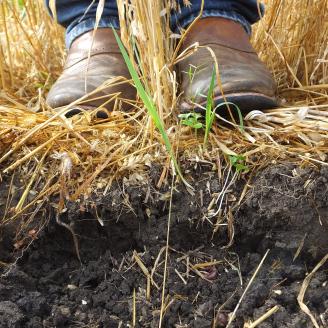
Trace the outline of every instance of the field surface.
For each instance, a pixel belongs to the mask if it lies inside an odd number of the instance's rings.
[[[56,112],[45,103],[46,94],[60,74],[65,60],[64,31],[49,17],[42,0],[0,1],[0,328],[70,327],[113,328],[133,327],[202,328],[311,328],[328,328],[328,0],[266,0],[266,15],[253,29],[251,42],[272,73],[277,84],[280,107],[263,112],[254,110],[237,122],[217,115],[211,130],[195,129],[179,121],[181,94],[177,64],[199,48],[196,43],[183,55],[178,49],[188,30],[177,36],[169,30],[169,14],[177,2],[119,0],[121,37],[136,77],[128,82],[138,87],[138,99],[122,99],[118,93],[111,98],[114,106],[107,119],[99,120],[96,113],[87,111],[71,118],[65,116],[69,105]],[[99,88],[122,82],[122,77],[109,80]],[[126,102],[132,109],[128,112],[120,110]]]

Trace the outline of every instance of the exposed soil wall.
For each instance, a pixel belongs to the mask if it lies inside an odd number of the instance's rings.
[[[242,327],[247,321],[256,319],[277,304],[280,309],[258,327],[312,327],[311,321],[300,309],[296,299],[304,278],[328,251],[328,168],[302,169],[290,166],[275,165],[259,173],[250,181],[251,188],[239,206],[233,207],[234,241],[230,247],[225,247],[229,242],[228,229],[225,220],[214,235],[213,226],[206,220],[201,220],[213,195],[221,190],[223,184],[205,167],[199,168],[194,172],[196,192],[192,196],[182,185],[177,186],[173,196],[166,293],[166,309],[162,327],[225,327],[245,288],[267,250],[271,250],[240,305],[232,327]],[[13,261],[15,256],[22,256],[13,267],[4,266],[0,282],[0,327],[125,327],[133,321],[133,290],[136,294],[136,327],[158,327],[161,304],[161,288],[163,279],[164,257],[169,209],[169,186],[159,192],[151,183],[141,187],[113,188],[105,198],[98,197],[94,199],[97,208],[79,212],[73,204],[62,219],[66,223],[74,222],[74,230],[79,240],[79,249],[83,265],[78,262],[70,232],[52,220],[29,248],[22,254],[13,251],[7,227],[2,229],[1,262]],[[316,273],[305,295],[305,302],[321,326],[328,326],[328,268],[326,264]],[[150,284],[150,299],[147,298],[147,279],[140,266],[136,262],[132,252],[135,251],[153,278]],[[229,192],[230,206],[240,197],[245,181],[241,179]],[[201,267],[200,263],[216,262],[209,267]],[[104,226],[96,218],[97,214]]]

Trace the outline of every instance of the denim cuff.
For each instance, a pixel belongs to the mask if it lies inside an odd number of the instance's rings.
[[[204,10],[202,14],[202,18],[211,17],[219,17],[232,20],[241,24],[244,28],[246,32],[250,35],[252,30],[251,27],[250,23],[245,18],[245,17],[235,12],[231,11],[218,10],[214,10],[210,9],[211,10]],[[185,28],[189,25],[198,17],[199,13],[196,13],[189,16],[183,20],[179,22],[179,25],[184,28]]]
[[[75,20],[74,22],[73,22],[67,27],[65,40],[66,44],[66,48],[69,49],[74,40],[83,34],[90,31],[94,29],[96,21],[96,19],[94,18],[89,18],[87,19],[82,21],[76,24]],[[119,29],[119,20],[118,18],[113,16],[108,16],[110,17],[104,17],[100,19],[98,26],[98,28],[109,28],[113,27],[115,29]]]
[[[74,40],[83,34],[90,31],[94,29],[96,20],[95,18],[88,18],[80,22],[73,21],[66,29],[66,48],[69,49]],[[251,33],[251,25],[247,19],[244,16],[232,11],[216,10],[212,9],[208,9],[203,11],[202,18],[211,17],[219,17],[229,19],[239,23],[243,26],[246,32],[250,35]],[[98,28],[112,28],[119,29],[119,21],[118,17],[112,16],[102,17],[99,22]],[[180,27],[185,28],[193,22],[197,18],[199,13],[194,13],[196,14],[191,14],[187,17],[178,22]]]

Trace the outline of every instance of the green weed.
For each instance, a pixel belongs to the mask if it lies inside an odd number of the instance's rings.
[[[245,173],[249,171],[249,167],[246,164],[246,159],[244,156],[240,155],[230,155],[229,157],[231,165],[235,168],[238,173]]]
[[[204,128],[204,124],[198,120],[203,116],[201,114],[193,112],[191,112],[189,113],[179,114],[178,116],[181,120],[181,124],[184,125],[188,126],[196,130],[203,128]]]

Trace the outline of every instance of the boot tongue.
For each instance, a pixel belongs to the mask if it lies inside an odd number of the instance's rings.
[[[249,37],[242,25],[234,21],[228,19],[211,17],[201,19],[197,22],[195,24],[188,33],[185,40],[183,44],[183,49],[185,49],[196,42],[198,42],[200,46],[205,46],[218,45],[223,46],[244,52],[256,53],[249,41]]]
[[[114,54],[121,54],[120,50],[117,43],[113,33],[110,28],[101,28],[96,31],[94,38],[93,37],[93,31],[88,32],[82,35],[74,41],[71,47],[68,52],[65,68],[66,69],[87,58],[88,58],[89,54],[92,56],[99,54],[107,53]]]

